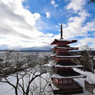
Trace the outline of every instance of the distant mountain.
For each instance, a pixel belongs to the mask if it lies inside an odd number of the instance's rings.
[[[22,48],[22,50],[50,50],[51,48],[51,46],[47,46],[43,47],[32,47],[26,48]]]
[[[44,47],[35,47],[23,48],[10,50],[11,51],[18,52],[51,52],[53,51],[49,49],[53,48],[50,46],[46,46]],[[0,50],[1,51],[9,51],[8,49],[4,50]]]

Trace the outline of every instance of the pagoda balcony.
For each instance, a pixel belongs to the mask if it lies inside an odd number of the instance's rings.
[[[77,76],[81,74],[72,70],[74,69],[66,68],[68,69],[63,69],[62,71],[62,69],[54,71],[57,72],[55,73],[61,76],[66,76],[64,77],[69,76]]]
[[[72,62],[72,59],[70,58],[64,58],[54,57],[55,61],[58,62]]]
[[[75,78],[86,78],[86,76],[85,75],[75,76],[77,77],[73,76],[65,77],[55,74],[57,75],[53,75],[51,78],[53,83],[55,87],[56,87],[58,88],[54,89],[53,88],[54,94],[71,94],[80,93],[78,92],[82,93],[83,92],[82,88],[78,83],[73,80]],[[76,90],[77,90],[77,91],[76,92]]]
[[[60,82],[59,80],[60,85],[56,83],[55,84],[53,79],[53,84],[56,86],[53,86],[53,93],[56,95],[57,94],[62,95],[60,94],[65,95],[70,95],[68,94],[72,95],[70,94],[76,94],[83,93],[83,89],[77,82],[73,80],[73,83],[71,79],[72,84],[66,85],[62,84],[61,80]],[[69,80],[69,82],[70,82],[70,81]]]
[[[52,78],[53,83],[54,85],[57,86],[58,88],[61,88],[61,86],[66,86],[66,85],[68,86],[68,85],[72,85],[73,84],[73,79],[72,78],[68,78],[68,79],[54,79]],[[59,86],[59,87],[58,87]]]
[[[61,50],[57,50],[53,53],[55,54],[60,55],[70,55],[70,52]]]
[[[76,66],[78,64],[71,61],[61,62],[62,61],[57,61],[56,65],[67,66]]]
[[[77,59],[81,57],[81,55],[68,56],[66,56],[62,55],[64,56],[60,55],[53,54],[52,57],[57,61],[65,61],[70,60],[74,58],[78,58]]]
[[[56,56],[56,55],[59,56],[73,56],[70,52],[66,52],[60,53],[62,52],[56,52],[58,53],[57,55],[55,51],[55,54],[52,54]]]

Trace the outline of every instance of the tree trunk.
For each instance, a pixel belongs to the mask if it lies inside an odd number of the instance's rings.
[[[15,95],[18,95],[18,92],[16,87],[15,90]]]

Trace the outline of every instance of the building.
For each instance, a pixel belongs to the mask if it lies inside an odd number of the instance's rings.
[[[56,64],[52,66],[53,70],[54,70],[55,74],[54,73],[51,77],[53,83],[56,88],[54,89],[53,90],[54,94],[62,94],[62,95],[66,94],[70,94],[81,93],[83,92],[83,88],[73,79],[78,78],[85,78],[86,76],[77,72],[74,71],[73,68],[83,68],[83,66],[81,65],[77,65],[77,64],[73,62],[73,59],[77,58],[75,59],[81,58],[81,55],[72,55],[70,51],[73,50],[78,50],[78,48],[76,47],[70,47],[70,44],[75,43],[78,41],[76,40],[67,40],[63,39],[62,24],[61,25],[61,34],[60,32],[61,36],[60,34],[61,38],[60,39],[56,39],[50,44],[53,45],[55,44],[56,46],[51,50],[54,50],[54,54],[52,56],[54,59],[56,63]]]

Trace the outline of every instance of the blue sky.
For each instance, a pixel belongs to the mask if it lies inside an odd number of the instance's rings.
[[[59,39],[60,37],[60,30],[59,32],[60,27],[60,23],[63,23],[63,32],[64,39],[68,39],[70,40],[77,39],[78,41],[78,43],[71,45],[73,46],[77,46],[81,48],[84,45],[88,44],[89,46],[90,47],[95,49],[95,5],[94,3],[89,3],[91,4],[86,3],[90,0],[0,0],[0,49],[15,49],[31,47],[39,47],[50,46],[50,43],[55,39]]]

